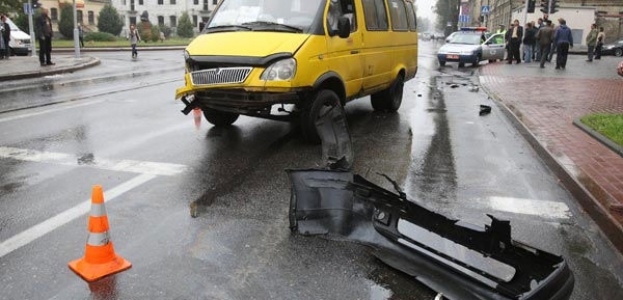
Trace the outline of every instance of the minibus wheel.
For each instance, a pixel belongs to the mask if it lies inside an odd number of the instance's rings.
[[[403,95],[404,81],[402,74],[399,74],[396,79],[389,88],[379,92],[371,95],[371,103],[374,109],[378,111],[396,111],[400,108],[402,100]]]
[[[308,103],[306,107],[301,111],[300,122],[303,139],[309,143],[316,144],[320,143],[320,138],[317,132],[315,122],[334,107],[340,105],[340,100],[338,96],[334,91],[327,89],[320,90],[311,97],[312,101]]]
[[[205,117],[208,122],[216,126],[227,126],[232,124],[239,118],[239,114],[235,113],[220,111],[210,108],[204,108],[203,111]]]

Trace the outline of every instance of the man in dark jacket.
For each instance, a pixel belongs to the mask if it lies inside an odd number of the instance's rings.
[[[51,61],[51,42],[53,35],[51,18],[48,15],[48,10],[45,8],[41,8],[41,15],[37,19],[36,26],[40,48],[39,53],[39,58],[41,66],[49,66],[56,64]]]
[[[554,33],[552,26],[552,22],[549,20],[545,21],[546,25],[540,29],[537,33],[537,42],[540,46],[540,68],[544,68],[544,64],[548,59],[549,54],[551,49],[550,45],[552,44]]]
[[[566,20],[562,18],[558,20],[560,25],[555,32],[554,37],[554,42],[557,48],[556,69],[566,69],[567,57],[569,49],[573,47],[573,39],[571,30],[566,24]]]
[[[528,63],[532,62],[532,61],[534,54],[534,47],[536,43],[536,37],[537,29],[535,28],[534,27],[532,23],[527,23],[526,25],[525,34],[523,40],[524,49],[523,53],[523,57],[525,62]]]
[[[11,54],[10,53],[9,43],[10,39],[10,33],[11,31],[10,26],[7,21],[7,19],[5,15],[1,15],[2,29],[2,39],[4,43],[3,47],[0,47],[3,49],[3,53],[0,53],[0,57],[4,57],[4,58],[8,59]]]
[[[515,59],[517,64],[521,63],[520,48],[521,43],[523,36],[523,27],[519,25],[519,21],[514,19],[514,26],[506,32],[506,38],[508,45],[509,54],[508,59],[508,64],[512,64],[513,59]]]

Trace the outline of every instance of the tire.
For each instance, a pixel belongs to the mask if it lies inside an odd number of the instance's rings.
[[[615,48],[614,55],[618,57],[619,57],[623,56],[623,48],[617,48],[616,50]]]
[[[386,111],[395,112],[400,108],[403,96],[404,82],[403,75],[400,73],[396,79],[389,88],[379,92],[371,95],[371,103],[374,110],[379,111]]]
[[[444,66],[446,65],[446,61],[439,61],[439,65],[443,67]]]
[[[481,59],[480,53],[479,56],[478,54],[474,62],[472,62],[472,67],[476,67],[478,66]]]
[[[459,68],[463,68],[465,65],[465,63],[461,62],[459,62],[458,66]]]
[[[220,111],[210,108],[204,108],[203,111],[204,116],[208,122],[212,124],[217,127],[224,126],[228,126],[234,123],[238,118],[239,114],[235,113]]]
[[[321,141],[316,129],[316,121],[333,107],[341,105],[340,100],[337,94],[331,90],[325,89],[320,90],[312,96],[311,100],[301,112],[300,118],[300,122],[303,140],[312,144],[319,144]]]
[[[490,58],[489,63],[494,63],[497,61],[495,59],[491,59]]]

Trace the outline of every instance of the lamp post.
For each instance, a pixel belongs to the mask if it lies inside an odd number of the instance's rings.
[[[28,13],[29,31],[30,35],[31,51],[31,55],[32,57],[36,57],[36,44],[35,39],[34,24],[33,19],[34,9],[32,5],[32,0],[28,0]]]
[[[79,31],[77,27],[77,13],[76,0],[73,0],[73,17],[74,31],[73,29],[74,42],[75,58],[80,58]]]

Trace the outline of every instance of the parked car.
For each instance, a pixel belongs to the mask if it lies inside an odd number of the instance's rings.
[[[440,66],[444,66],[448,62],[459,62],[459,67],[463,67],[466,63],[470,63],[474,66],[478,65],[480,61],[487,60],[491,62],[504,59],[505,51],[505,42],[503,34],[500,33],[491,35],[486,32],[486,28],[466,28],[453,34],[449,41],[440,48],[437,55]]]
[[[31,44],[30,35],[29,35],[21,30],[8,18],[6,18],[6,22],[8,23],[11,30],[11,39],[9,43],[9,47],[11,55],[28,55],[32,52]]]
[[[623,40],[618,40],[618,41],[608,44],[604,44],[602,50],[602,55],[614,55],[619,57],[623,56]]]

